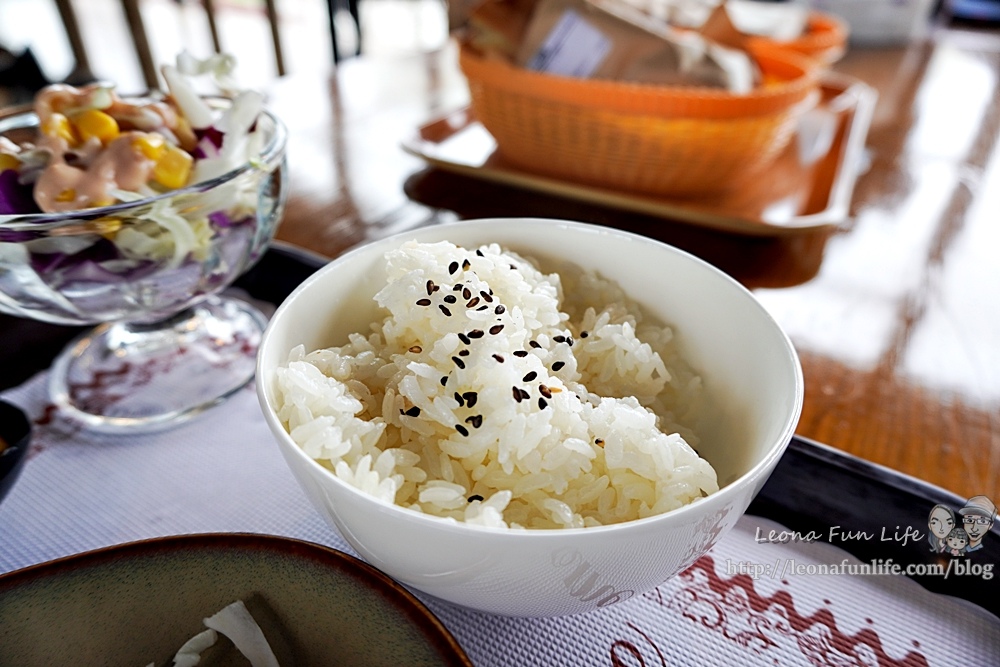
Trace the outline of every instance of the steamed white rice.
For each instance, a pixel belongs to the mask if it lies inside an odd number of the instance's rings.
[[[701,381],[676,353],[671,329],[651,321],[617,286],[591,272],[575,269],[545,275],[526,259],[492,244],[471,251],[447,242],[424,244],[411,242],[386,254],[388,282],[374,298],[386,314],[369,332],[352,334],[344,346],[307,352],[300,345],[277,373],[278,414],[295,442],[344,481],[383,500],[439,517],[500,528],[576,528],[616,523],[660,514],[718,490],[715,469],[695,452],[696,437],[688,426],[697,422]]]

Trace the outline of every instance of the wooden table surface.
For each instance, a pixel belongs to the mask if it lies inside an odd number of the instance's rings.
[[[790,335],[800,354],[805,378],[805,404],[797,433],[968,497],[982,493],[1000,502],[1000,265],[995,256],[1000,245],[1000,33],[949,28],[935,31],[930,38],[900,48],[852,48],[834,69],[872,85],[879,94],[867,137],[866,168],[857,180],[848,218],[835,230],[775,238],[750,238],[495,184],[434,169],[400,149],[400,143],[430,118],[466,105],[469,96],[453,50],[418,56],[343,62],[331,77],[290,76],[270,89],[272,108],[290,125],[291,196],[278,238],[333,258],[354,244],[420,225],[463,218],[526,216],[571,219],[640,231],[683,248],[715,264],[750,288]]]

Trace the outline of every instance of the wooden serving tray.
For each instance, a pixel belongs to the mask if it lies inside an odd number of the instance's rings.
[[[863,166],[865,143],[877,95],[869,85],[840,73],[826,72],[820,80],[821,98],[815,109],[808,113],[788,147],[758,180],[728,192],[703,199],[673,199],[590,186],[532,173],[507,163],[497,149],[496,141],[467,107],[427,122],[403,143],[403,149],[438,168],[476,178],[713,229],[755,236],[776,236],[815,231],[838,226],[847,219],[855,181]]]

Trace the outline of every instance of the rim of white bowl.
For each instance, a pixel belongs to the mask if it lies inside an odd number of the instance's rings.
[[[801,414],[804,398],[804,378],[797,352],[787,334],[751,291],[723,271],[689,252],[655,239],[619,229],[575,221],[546,218],[513,217],[472,219],[433,225],[434,230],[443,230],[504,224],[550,225],[579,232],[622,237],[645,244],[652,243],[674,253],[706,270],[748,299],[775,331],[785,349],[794,377],[794,402],[779,435],[773,440],[764,456],[746,471],[710,495],[669,511],[643,518],[598,526],[578,528],[552,528],[504,529],[454,521],[415,511],[397,504],[386,503],[352,485],[346,483],[303,451],[279,421],[267,395],[268,390],[264,385],[263,361],[273,330],[273,325],[299,294],[324,277],[336,265],[379,247],[389,248],[429,228],[419,228],[397,233],[384,238],[354,246],[312,274],[285,298],[273,314],[260,342],[256,371],[256,394],[266,421],[282,447],[342,488],[380,509],[438,530],[473,531],[486,535],[510,536],[504,539],[536,540],[621,531],[637,525],[647,526],[698,511],[706,505],[725,503],[729,496],[739,493],[738,487],[759,476],[782,456],[793,436]]]

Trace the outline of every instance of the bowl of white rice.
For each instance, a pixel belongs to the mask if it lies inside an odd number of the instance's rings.
[[[257,389],[263,412],[289,467],[316,508],[365,560],[413,589],[481,611],[518,616],[553,616],[591,611],[644,593],[689,566],[736,523],[777,463],[792,436],[802,408],[803,380],[798,357],[786,334],[749,291],[711,265],[664,243],[609,228],[559,220],[495,219],[437,225],[369,243],[342,255],[310,277],[279,306],[265,333],[258,356]]]

